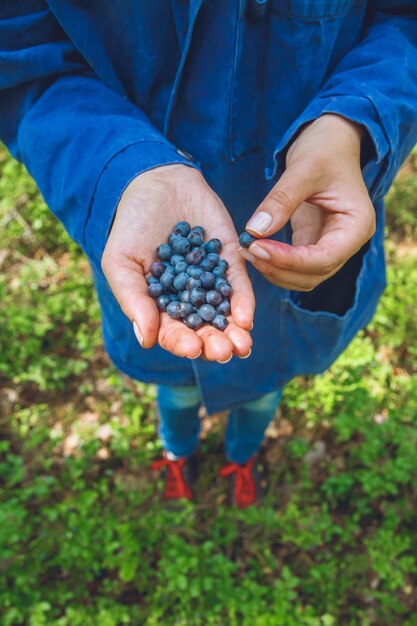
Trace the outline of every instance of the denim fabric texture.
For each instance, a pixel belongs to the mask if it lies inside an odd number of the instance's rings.
[[[195,451],[199,444],[200,422],[198,412],[201,405],[201,397],[198,386],[158,386],[158,392],[159,434],[164,447],[178,457],[188,456]],[[264,438],[264,434],[277,409],[282,394],[281,390],[275,390],[255,400],[234,407],[229,414],[225,436],[225,452],[229,462],[244,463],[252,457],[258,450]]]
[[[281,387],[296,375],[323,372],[371,319],[385,284],[383,197],[405,157],[417,141],[417,4],[410,0],[273,0],[260,12],[251,0],[90,0],[20,0],[16,2],[0,2],[0,136],[15,157],[25,163],[54,214],[62,221],[71,237],[81,245],[90,260],[101,307],[104,340],[109,355],[118,368],[135,379],[165,385],[188,386],[195,384],[209,413],[246,403]],[[285,168],[285,153],[300,127],[326,113],[337,113],[363,126],[362,172],[378,217],[375,237],[340,272],[307,295],[275,287],[250,268],[257,301],[251,358],[245,360],[233,359],[225,365],[177,358],[158,347],[143,351],[135,338],[130,321],[124,316],[101,271],[101,258],[121,193],[134,177],[151,168],[176,162],[199,168],[229,210],[238,234]],[[291,230],[287,224],[274,238],[291,243]]]

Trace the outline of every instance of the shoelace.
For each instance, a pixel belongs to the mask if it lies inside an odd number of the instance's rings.
[[[219,476],[224,477],[236,474],[235,492],[236,504],[242,507],[250,505],[256,501],[256,486],[251,472],[254,460],[250,459],[246,464],[229,463],[219,470]]]
[[[183,458],[178,460],[170,460],[166,458],[158,460],[154,461],[151,466],[151,470],[159,470],[165,467],[167,468],[167,473],[165,481],[165,498],[183,498],[192,499],[192,493],[185,481],[182,472],[187,458]]]

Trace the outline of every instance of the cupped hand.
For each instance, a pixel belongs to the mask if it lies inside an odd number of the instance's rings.
[[[132,321],[137,338],[143,348],[150,348],[156,343],[173,354],[181,357],[196,358],[201,355],[208,360],[227,362],[234,355],[244,358],[250,354],[252,340],[249,332],[252,326],[255,302],[251,285],[243,259],[236,250],[236,232],[229,214],[219,198],[211,189],[198,171],[190,167],[177,164],[155,168],[140,175],[130,183],[121,197],[110,234],[102,258],[102,268],[108,282],[124,313]],[[155,249],[166,241],[178,221],[187,221],[193,226],[202,225],[206,230],[205,239],[218,238],[224,245],[220,256],[229,262],[227,277],[232,286],[231,307],[228,327],[222,332],[206,324],[196,331],[189,328],[182,322],[171,319],[168,314],[159,312],[154,301],[148,294],[146,279],[155,256]]]
[[[337,115],[327,114],[317,119],[302,130],[288,151],[286,161],[286,169],[278,182],[261,204],[247,224],[246,229],[254,236],[261,239],[251,244],[249,248],[240,250],[241,255],[252,263],[270,282],[290,290],[309,291],[338,271],[348,259],[370,239],[375,231],[375,212],[362,177],[360,162],[361,127]],[[292,232],[292,245],[266,239],[282,228],[291,219]]]

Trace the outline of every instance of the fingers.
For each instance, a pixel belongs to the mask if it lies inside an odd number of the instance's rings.
[[[194,330],[190,329],[181,321],[177,321],[170,318],[165,312],[160,315],[160,327],[158,335],[158,342],[162,348],[175,355],[181,357],[192,358],[196,358],[202,354],[203,348],[203,343],[201,339]]]
[[[235,249],[234,241],[230,246],[225,246],[224,252],[229,264],[227,278],[231,284],[233,290],[230,299],[233,322],[242,328],[250,330],[253,322],[255,307],[255,299],[251,282],[248,276],[245,262]]]
[[[114,255],[104,252],[102,260],[102,268],[108,282],[121,308],[127,317],[136,324],[135,333],[143,348],[151,348],[157,340],[159,325],[159,313],[153,299],[148,296],[148,288],[141,265],[135,261],[118,255]]]
[[[277,183],[259,206],[252,217],[246,225],[246,230],[255,236],[262,237],[267,237],[278,231],[286,224],[299,205],[317,190],[318,171],[312,169],[308,160],[289,167],[283,174]]]

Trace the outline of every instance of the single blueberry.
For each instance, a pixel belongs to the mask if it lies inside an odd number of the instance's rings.
[[[181,261],[185,261],[185,256],[180,254],[173,254],[171,257],[170,261],[170,265],[175,267],[176,264]]]
[[[218,261],[218,266],[221,267],[222,267],[227,271],[229,267],[229,265],[226,259],[220,259],[219,263]]]
[[[174,233],[171,233],[168,239],[168,244],[172,246],[176,238],[180,237],[182,235],[178,235]]]
[[[203,272],[203,270],[199,267],[193,265],[189,265],[186,271],[189,275],[190,276],[194,278],[199,278]]]
[[[160,295],[157,299],[157,306],[160,312],[161,311],[166,311],[167,307],[171,301],[170,296],[166,295]]]
[[[218,253],[220,252],[222,248],[222,244],[220,240],[216,238],[214,238],[209,240],[206,244],[206,251],[209,253]]]
[[[178,254],[183,255],[187,254],[191,249],[191,242],[185,237],[184,237],[179,236],[174,239],[172,246],[174,252]]]
[[[172,255],[172,247],[168,244],[161,244],[156,250],[156,255],[161,261],[169,260]]]
[[[217,314],[211,322],[212,326],[219,330],[223,331],[227,327],[229,322],[225,316],[221,314]]]
[[[225,278],[226,276],[226,271],[224,267],[219,265],[217,265],[212,271],[212,272],[215,277],[215,278],[220,277]]]
[[[198,309],[198,313],[203,320],[207,322],[211,322],[217,314],[216,310],[213,305],[208,304],[204,304]]]
[[[184,261],[180,261],[175,265],[174,269],[176,274],[177,274],[188,271],[187,270],[188,266],[185,260]]]
[[[216,308],[217,312],[223,315],[229,315],[231,309],[230,305],[230,301],[228,299],[224,299]]]
[[[149,285],[153,283],[155,284],[159,284],[159,279],[153,276],[150,276],[146,278],[147,284]]]
[[[212,271],[216,265],[216,262],[213,260],[206,257],[207,258],[203,258],[200,264],[200,267],[205,271]]]
[[[183,290],[185,291],[182,291],[180,297],[179,295],[179,299],[183,302],[188,303],[190,302],[190,292],[187,290]]]
[[[183,272],[181,272],[175,276],[173,283],[174,288],[178,291],[184,290],[188,280],[190,280],[190,278],[187,273]]]
[[[206,297],[206,294],[204,290],[200,288],[193,288],[190,292],[190,303],[197,307],[201,306],[205,301]]]
[[[240,234],[239,238],[239,242],[240,246],[244,248],[248,248],[255,239],[255,237],[254,237],[247,232],[245,231]]]
[[[188,264],[191,265],[199,265],[203,258],[201,250],[193,250],[187,254],[185,259]]]
[[[174,274],[173,274],[167,270],[162,274],[160,278],[160,282],[162,286],[166,289],[170,289],[173,285],[174,279]]]
[[[201,280],[197,278],[189,277],[186,283],[186,288],[187,290],[191,290],[194,288],[200,288],[202,285]]]
[[[215,280],[215,278],[214,274],[208,271],[206,271],[201,274],[200,278],[201,284],[202,287],[207,290],[211,288],[214,284]]]
[[[158,282],[159,283],[150,283],[148,287],[148,291],[149,295],[153,298],[157,298],[163,294],[164,290],[164,288],[162,284]]]
[[[176,272],[175,273],[175,269],[172,265],[168,265],[165,269],[165,273],[166,272],[175,276]]]
[[[151,264],[150,270],[153,277],[159,278],[163,274],[165,267],[163,263],[159,261],[156,261]]]
[[[219,285],[226,282],[228,280],[225,278],[220,276],[215,279],[215,289],[218,289]]]
[[[172,319],[177,319],[175,320],[181,319],[181,313],[180,315],[181,309],[181,303],[176,301],[171,301],[168,305],[166,310],[168,314]]]
[[[225,282],[222,282],[218,285],[217,289],[221,294],[224,298],[226,298],[230,296],[232,292],[232,288],[229,282],[227,281],[223,281]]]
[[[192,228],[194,229],[191,230],[199,231],[204,237],[205,232],[205,229],[201,226],[198,225]]]
[[[194,308],[192,304],[190,303],[185,302],[181,302],[180,305],[180,315],[182,319],[183,319],[187,317],[194,312]]]
[[[190,328],[194,330],[196,330],[202,326],[203,325],[203,321],[201,317],[196,313],[191,313],[184,321],[186,325]]]
[[[191,244],[193,248],[199,246],[201,246],[204,242],[204,237],[202,233],[198,230],[192,229],[188,235],[188,239]]]
[[[206,297],[206,302],[209,304],[216,306],[222,301],[222,295],[216,290],[211,290],[207,292]]]
[[[217,253],[213,252],[209,252],[206,257],[214,261],[215,261],[216,266],[220,261],[220,257]]]
[[[174,234],[180,235],[183,237],[187,237],[191,229],[191,227],[189,223],[185,221],[181,221],[176,224],[173,230]]]
[[[173,302],[178,302],[179,300],[178,295],[174,293],[170,294],[169,295],[170,301]]]

